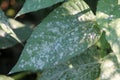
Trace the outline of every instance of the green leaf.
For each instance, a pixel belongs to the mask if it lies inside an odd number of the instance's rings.
[[[98,3],[97,9],[97,13],[100,12],[107,14],[112,15],[111,13],[115,13],[114,12],[115,8],[114,10],[115,6],[119,5],[118,4],[118,0],[113,0],[115,1],[111,0],[99,0]]]
[[[120,20],[120,14],[119,16],[120,12],[120,6],[118,4],[118,0],[113,0],[115,1],[111,0],[100,0],[98,4],[97,15],[97,20],[98,24],[102,27],[100,28],[106,32],[106,38],[108,42],[109,42],[114,53],[116,53],[116,55],[120,63],[120,31],[119,33],[120,29],[120,24],[119,26]],[[107,4],[104,4],[105,3]]]
[[[43,74],[40,76],[39,80],[94,80],[99,76],[100,70],[100,66],[99,62],[100,56],[99,58],[100,53],[98,52],[97,47],[93,46],[91,47],[84,52],[79,55],[75,57],[74,57],[65,63],[64,63],[60,65],[55,66],[54,68],[48,69],[44,71],[43,70]]]
[[[10,77],[4,75],[0,75],[0,80],[15,80]]]
[[[120,65],[119,67],[120,63],[120,31],[119,33],[120,29],[120,14],[119,16],[120,12],[120,5],[118,5],[118,0],[100,0],[98,4],[97,13],[97,21],[101,28],[101,29],[105,31],[106,33],[105,35],[107,40],[110,44],[111,47],[113,51],[114,52],[104,58],[103,61],[102,65],[101,66],[101,80],[116,80],[120,79]]]
[[[1,9],[0,12],[0,25],[1,29],[12,37],[17,41],[22,44],[21,40],[19,39],[12,29],[11,26],[8,21],[6,16],[5,16],[3,11]]]
[[[8,21],[10,24],[12,28],[15,33],[19,38],[22,42],[23,42],[28,39],[31,34],[32,30],[33,29],[31,29],[25,25],[13,19],[8,19]],[[0,48],[3,49],[14,46],[14,45],[18,43],[17,41],[8,34],[6,33],[1,29],[0,30]]]
[[[14,72],[24,70],[33,70],[44,69],[49,68],[68,60],[69,59],[79,54],[84,51],[89,47],[95,43],[99,38],[101,33],[100,32],[98,28],[97,28],[95,24],[94,17],[93,13],[89,10],[89,8],[86,3],[82,0],[69,0],[69,1],[65,3],[61,6],[56,9],[49,15],[44,19],[42,23],[37,26],[37,27],[33,32],[26,45],[18,62],[11,72]]]
[[[16,16],[16,17],[21,15],[27,13],[39,10],[43,8],[45,8],[53,5],[59,2],[65,1],[63,0],[26,0],[22,8],[18,13]]]
[[[102,63],[101,66],[101,71],[100,80],[119,80],[120,78],[120,69],[118,61],[116,55],[115,54],[117,53],[110,53],[109,55],[104,58]]]

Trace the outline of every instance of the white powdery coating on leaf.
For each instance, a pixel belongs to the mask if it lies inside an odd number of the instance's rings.
[[[58,63],[63,61],[69,59],[69,58],[74,56],[81,52],[82,52],[87,48],[88,48],[89,43],[91,46],[95,40],[97,35],[95,33],[93,29],[93,27],[91,27],[91,23],[92,25],[93,23],[84,22],[84,20],[88,17],[84,16],[79,17],[81,18],[82,18],[82,23],[78,18],[78,17],[73,17],[73,14],[71,17],[70,15],[66,17],[65,16],[61,16],[60,11],[55,11],[55,14],[59,16],[53,16],[49,15],[46,22],[44,21],[39,25],[38,26],[34,31],[31,37],[28,42],[27,47],[25,48],[23,53],[26,53],[22,56],[26,55],[27,60],[24,59],[24,60],[20,62],[24,65],[21,66],[21,68],[25,68],[23,67],[28,66],[32,69],[34,68],[37,69],[42,69],[48,67],[46,68],[53,66],[53,65],[57,65]],[[81,17],[86,17],[84,18]]]
[[[43,69],[47,64],[56,65],[60,62],[58,61],[69,55],[72,55],[81,50],[82,52],[84,49],[84,41],[89,42],[87,43],[92,42],[93,42],[94,38],[94,37],[98,36],[94,33],[90,33],[92,30],[92,28],[86,29],[83,28],[83,31],[84,29],[86,33],[79,33],[79,30],[82,29],[81,26],[78,28],[74,28],[68,32],[63,35],[64,36],[59,36],[59,37],[54,39],[53,37],[53,42],[51,42],[45,41],[47,40],[46,39],[50,39],[51,38],[46,38],[45,39],[46,33],[42,32],[40,33],[44,36],[37,36],[38,40],[39,38],[40,40],[41,38],[41,41],[39,45],[36,41],[34,44],[28,46],[25,50],[26,54],[27,52],[29,56],[28,55],[30,61],[26,62],[22,62],[20,63],[24,64],[19,67],[23,68],[27,65],[31,66],[37,69]],[[34,36],[32,40],[36,39],[36,36],[35,38]],[[51,30],[52,33],[56,32]],[[43,40],[42,39],[44,38],[45,40]],[[82,36],[82,37],[79,36],[83,35]],[[50,37],[49,35],[48,37]],[[81,41],[83,42],[80,42]],[[32,63],[29,63],[30,62]]]
[[[24,64],[20,64],[19,66],[20,68],[24,68]],[[22,58],[21,63],[25,62]]]
[[[36,61],[35,68],[38,69],[42,69],[45,64],[43,60],[39,59]]]

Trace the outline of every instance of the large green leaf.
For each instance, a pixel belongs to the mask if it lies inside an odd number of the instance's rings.
[[[54,4],[56,4],[56,3],[64,1],[65,0],[26,0],[22,8],[18,13],[16,16],[16,17],[26,13],[36,11],[41,9],[44,8],[51,6]]]
[[[19,36],[19,39],[23,42],[28,39],[31,34],[32,30],[33,29],[31,29],[27,26],[13,19],[8,19],[8,21],[11,25],[11,27],[17,36],[18,38]],[[1,29],[0,30],[0,48],[3,49],[14,46],[14,45],[18,43],[17,41],[8,34]]]
[[[86,3],[82,0],[69,0],[69,2],[64,3],[64,4],[53,11],[42,23],[38,25],[29,39],[16,66],[12,69],[12,73],[13,72],[24,70],[33,70],[49,68],[53,66],[63,62],[79,54],[95,43],[98,39],[100,35],[100,31],[99,30],[96,26],[94,21],[94,17],[93,13],[89,10],[89,8]]]
[[[65,63],[54,67],[54,68],[49,69],[45,70],[41,76],[40,76],[39,80],[94,80],[99,76],[100,70],[100,63],[99,65],[100,56],[99,58],[100,54],[96,46],[93,46],[91,47],[84,52],[79,55],[75,57],[74,57]]]

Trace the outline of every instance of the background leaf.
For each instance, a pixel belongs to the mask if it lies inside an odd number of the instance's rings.
[[[118,0],[100,0],[98,4],[97,13],[97,21],[100,26],[100,27],[104,32],[105,30],[106,35],[105,33],[106,38],[110,45],[112,49],[113,53],[112,53],[103,59],[103,62],[101,68],[102,72],[101,73],[101,80],[119,80],[120,76],[120,70],[119,72],[120,65],[119,67],[120,63],[120,31],[119,33],[120,29],[120,24],[119,26],[120,20],[120,6],[118,4]]]
[[[29,39],[26,45],[18,62],[11,72],[14,72],[24,70],[33,70],[44,69],[52,67],[55,65],[59,64],[79,54],[84,51],[98,40],[100,36],[100,32],[98,28],[96,26],[94,21],[94,17],[93,13],[89,10],[89,8],[86,3],[82,0],[69,0],[69,1],[65,3],[61,6],[53,11],[50,15],[46,17],[42,23],[38,25]]]
[[[11,26],[8,21],[6,16],[5,16],[3,11],[1,9],[0,12],[0,27],[1,29],[12,37],[17,41],[22,44],[21,40],[19,39],[12,29]]]
[[[10,19],[8,20],[11,25],[12,28],[15,33],[19,38],[22,42],[23,42],[28,39],[31,34],[32,30],[33,29],[31,29],[27,26],[13,19]],[[14,46],[14,45],[18,43],[17,41],[8,34],[4,32],[4,31],[0,29],[0,48],[3,49]]]
[[[63,0],[26,0],[22,8],[18,13],[16,16],[16,17],[26,13],[36,11],[41,9],[44,8],[51,6],[59,2],[65,1]]]

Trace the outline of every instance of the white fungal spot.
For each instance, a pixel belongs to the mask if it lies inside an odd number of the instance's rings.
[[[61,52],[59,56],[60,58],[61,59],[62,59],[64,55],[63,51],[62,54]]]
[[[38,69],[42,69],[45,64],[43,60],[39,59],[37,61],[36,59],[35,67]]]

